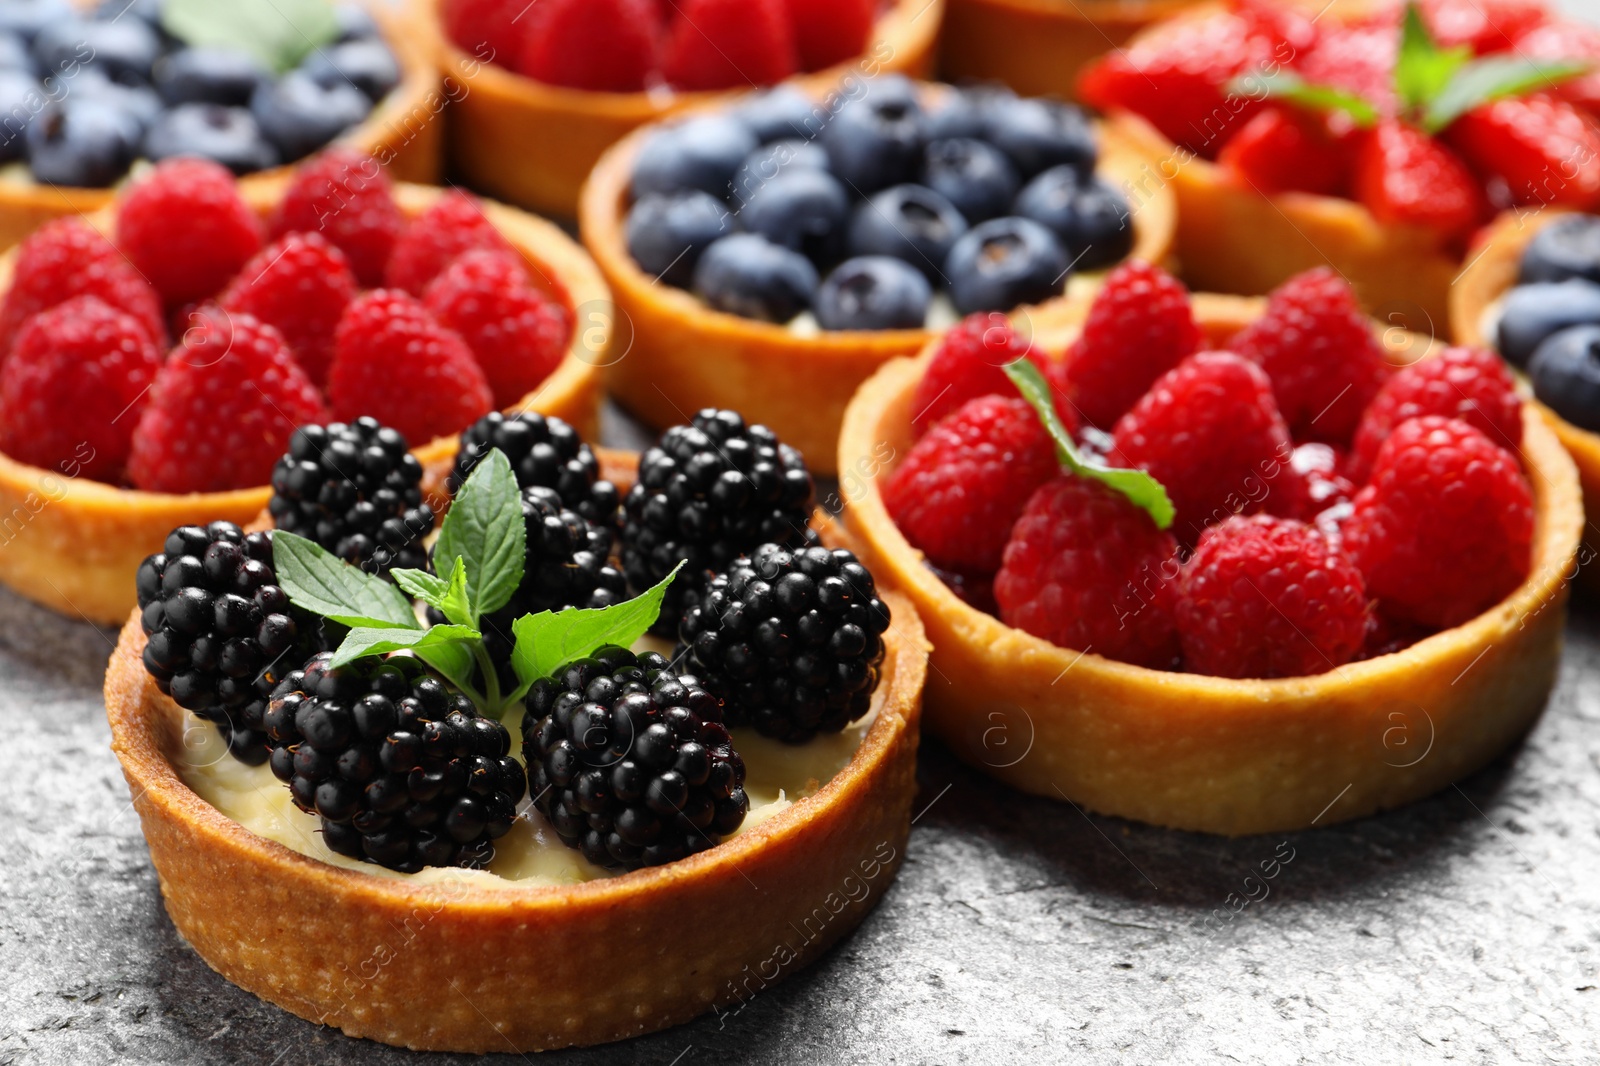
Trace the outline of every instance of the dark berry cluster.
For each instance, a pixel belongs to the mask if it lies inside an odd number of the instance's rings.
[[[721,721],[720,703],[691,676],[674,674],[663,656],[608,646],[535,684],[527,699],[523,745],[535,805],[551,821],[561,839],[599,865],[630,869],[663,864],[712,847],[741,825],[749,806],[743,787],[745,767]]]
[[[453,497],[483,457],[496,448],[507,456],[520,488],[539,486],[554,489],[567,506],[598,526],[614,525],[620,500],[616,485],[599,477],[599,464],[592,450],[566,421],[530,412],[507,416],[495,410],[481,418],[463,433],[455,465],[447,481],[447,489]]]
[[[147,638],[142,661],[159,688],[181,706],[216,724],[235,757],[256,765],[267,758],[267,743],[261,732],[267,695],[281,678],[322,647],[322,631],[318,620],[293,607],[274,576],[271,532],[245,534],[233,523],[217,522],[205,527],[185,526],[171,531],[161,552],[147,558],[137,571],[136,586],[142,626]]]
[[[399,656],[329,669],[330,655],[319,655],[280,682],[263,719],[272,748],[271,767],[275,775],[289,784],[296,806],[320,816],[325,841],[333,851],[409,873],[427,866],[483,866],[493,858],[495,841],[510,829],[527,782],[521,765],[508,755],[511,737],[501,723],[478,714],[471,702],[426,673],[420,660]]]
[[[723,700],[730,725],[752,724],[761,734],[800,743],[820,732],[836,732],[868,712],[884,651],[882,636],[891,621],[888,607],[877,597],[873,577],[849,550],[815,547],[792,551],[767,543],[710,581],[700,602],[687,610],[682,622],[680,658]]]
[[[737,412],[707,408],[697,413],[689,425],[670,428],[641,456],[638,481],[625,499],[621,559],[629,584],[636,594],[654,585],[684,560],[685,572],[669,590],[656,631],[669,636],[675,632],[683,606],[684,587],[698,585],[705,577],[766,542],[800,547],[813,539],[807,524],[813,500],[813,480],[799,452],[783,443],[765,425],[747,425]]]
[[[433,528],[434,517],[421,492],[422,467],[399,432],[365,416],[353,422],[303,426],[294,433],[287,452],[274,468],[269,509],[277,528],[310,539],[347,562],[382,576],[397,568],[421,568],[427,559],[422,541]]]

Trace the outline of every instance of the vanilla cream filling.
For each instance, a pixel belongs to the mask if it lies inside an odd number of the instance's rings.
[[[509,881],[548,886],[569,885],[616,874],[587,861],[579,851],[566,846],[526,796],[519,806],[519,816],[510,831],[495,843],[495,860],[484,870],[429,868],[414,874],[403,874],[333,853],[323,842],[318,817],[295,808],[287,786],[278,780],[266,765],[250,767],[229,756],[217,728],[168,703],[182,730],[183,745],[173,762],[181,778],[198,795],[224,815],[259,836],[326,863],[379,876],[402,877],[424,883],[467,881],[490,887]],[[749,729],[732,729],[736,750],[743,756],[747,770],[745,786],[751,809],[738,833],[747,832],[821,788],[850,762],[876,717],[884,694],[881,685],[869,714],[840,733],[818,737],[803,745],[789,745],[764,737]],[[521,761],[521,707],[510,710],[503,720],[511,736],[511,755]]]

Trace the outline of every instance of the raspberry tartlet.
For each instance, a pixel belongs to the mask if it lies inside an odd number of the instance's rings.
[[[1584,517],[1575,468],[1539,412],[1517,401],[1512,380],[1492,353],[1441,346],[1361,318],[1352,294],[1327,272],[1292,279],[1268,300],[1198,294],[1186,306],[1176,281],[1111,275],[1104,293],[1019,344],[1006,371],[970,372],[971,344],[933,345],[920,359],[890,362],[857,392],[840,439],[844,520],[869,564],[917,603],[933,645],[928,724],[965,760],[1024,790],[1163,826],[1235,834],[1296,829],[1357,817],[1414,800],[1485,764],[1536,719],[1556,678],[1567,594]],[[931,424],[918,414],[941,392],[951,412]],[[1133,351],[1143,358],[1105,361],[1101,354]]]
[[[185,160],[162,164],[104,213],[50,223],[0,260],[4,377],[0,410],[0,512],[9,517],[0,553],[0,581],[55,610],[114,625],[132,605],[126,578],[175,525],[218,520],[249,523],[267,503],[273,462],[297,424],[377,414],[403,433],[426,465],[455,453],[455,435],[490,407],[542,410],[590,431],[598,420],[599,365],[609,344],[610,296],[584,251],[551,224],[510,208],[429,187],[391,183],[372,157],[337,148],[275,182],[239,182],[214,164]]]
[[[53,218],[98,211],[111,203],[131,164],[137,173],[152,160],[191,154],[219,160],[250,183],[275,181],[332,138],[377,157],[398,181],[437,182],[443,143],[440,114],[447,101],[431,46],[418,29],[426,23],[414,5],[355,0],[302,16],[299,24],[269,16],[253,40],[235,41],[238,26],[181,24],[177,35],[162,24],[160,4],[141,4],[129,9],[83,2],[84,22],[54,24],[20,45],[31,50],[34,71],[8,70],[0,82],[6,112],[15,118],[1,156],[15,167],[0,184],[0,247],[9,247]],[[32,156],[37,177],[29,171],[24,153]]]
[[[739,408],[772,426],[828,474],[841,417],[855,387],[888,358],[914,353],[964,312],[984,307],[1008,312],[1050,301],[1128,255],[1159,263],[1168,257],[1175,218],[1170,191],[1155,189],[1147,197],[1128,188],[1143,162],[1066,104],[1017,97],[999,88],[960,89],[887,76],[807,99],[787,87],[747,102],[637,131],[607,152],[585,188],[580,220],[583,235],[634,333],[627,351],[607,372],[617,399],[650,424],[667,425],[704,404]]]
[[[1145,175],[1149,183],[1174,185],[1179,205],[1178,252],[1189,280],[1202,290],[1260,295],[1300,271],[1327,264],[1351,280],[1370,312],[1418,331],[1439,332],[1447,327],[1449,289],[1473,234],[1495,211],[1521,205],[1591,207],[1600,201],[1600,132],[1593,109],[1587,35],[1536,2],[1509,0],[1483,5],[1450,0],[1365,5],[1320,13],[1276,0],[1241,0],[1227,5],[1207,5],[1151,27],[1084,73],[1081,97],[1112,115],[1113,124],[1160,162]]]
[[[448,151],[453,165],[472,186],[507,202],[559,216],[575,215],[585,179],[606,149],[638,127],[756,88],[791,79],[820,91],[847,75],[863,79],[884,71],[921,75],[930,73],[945,0],[842,0],[818,5],[795,0],[690,0],[668,5],[645,0],[541,0],[542,17],[515,18],[526,8],[513,0],[435,0],[442,26],[444,72],[471,90],[452,106]],[[540,144],[538,152],[506,152],[506,144]]]
[[[1451,293],[1451,331],[1463,343],[1495,349],[1527,375],[1529,387],[1577,465],[1589,510],[1588,550],[1600,550],[1593,533],[1600,518],[1600,367],[1591,345],[1593,328],[1600,324],[1599,291],[1590,284],[1600,276],[1600,220],[1594,216],[1553,210],[1525,214],[1509,213],[1483,231]]]
[[[811,478],[788,447],[731,412],[703,411],[641,456],[593,452],[559,419],[490,416],[472,428],[448,480],[453,499],[423,567],[372,568],[401,560],[358,549],[343,559],[284,528],[247,532],[227,523],[175,529],[137,577],[141,609],[127,622],[107,674],[106,697],[113,737],[174,925],[208,963],[232,982],[298,1015],[357,1036],[426,1051],[525,1052],[624,1039],[738,1005],[810,962],[856,927],[895,878],[909,834],[926,644],[910,601],[873,583],[826,518],[807,528]],[[294,480],[353,487],[360,477],[302,456],[385,439],[385,426],[311,426],[283,459]],[[729,528],[709,542],[704,524],[669,539],[649,500],[683,493],[683,509],[721,513]],[[680,483],[671,457],[687,450],[719,463],[722,483],[745,482],[739,502]],[[681,614],[672,662],[644,635],[665,609]],[[638,595],[634,576],[681,551],[665,577]],[[740,642],[736,615],[761,633],[759,649]],[[293,515],[302,504],[278,496],[272,514]],[[716,936],[667,935],[664,931],[716,929]]]

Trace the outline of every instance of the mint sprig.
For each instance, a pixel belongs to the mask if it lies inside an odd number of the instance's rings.
[[[513,622],[513,664],[519,683],[510,693],[501,691],[498,672],[487,651],[481,627],[483,616],[505,606],[523,578],[526,536],[520,492],[506,456],[494,449],[478,466],[456,497],[441,526],[433,557],[452,560],[448,578],[416,569],[396,569],[393,584],[338,559],[313,542],[283,531],[274,533],[274,560],[279,582],[296,606],[353,627],[335,652],[331,664],[337,668],[367,658],[402,652],[414,654],[491,716],[497,717],[522,700],[536,681],[608,644],[632,645],[657,621],[667,589],[683,565],[637,599],[602,609],[574,609],[525,615]],[[406,592],[444,614],[448,623],[426,627],[418,618]]]
[[[312,51],[334,42],[339,34],[338,22],[330,0],[166,0],[162,10],[162,27],[168,34],[187,45],[224,47],[247,52],[277,75],[297,67]]]
[[[1300,76],[1289,71],[1279,71],[1269,75],[1235,79],[1229,86],[1229,91],[1238,94],[1260,94],[1294,104],[1306,109],[1328,112],[1338,111],[1346,114],[1356,126],[1365,128],[1375,124],[1379,116],[1376,108],[1360,96],[1338,87],[1305,82]]]
[[[1055,443],[1060,464],[1075,475],[1100,481],[1148,513],[1159,529],[1169,529],[1175,519],[1175,509],[1164,486],[1146,471],[1113,467],[1084,458],[1077,450],[1075,442],[1057,414],[1050,386],[1038,368],[1024,357],[1002,367],[1022,396],[1034,409]]]

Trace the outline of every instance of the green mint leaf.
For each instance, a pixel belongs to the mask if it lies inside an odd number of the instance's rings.
[[[435,558],[462,558],[472,579],[471,617],[475,620],[506,605],[521,581],[525,563],[526,534],[519,489],[507,457],[495,448],[478,465],[457,494],[444,520],[435,549]]]
[[[481,634],[471,627],[455,625],[440,625],[425,629],[411,630],[355,628],[346,636],[333,656],[331,667],[338,668],[362,658],[383,655],[396,651],[410,649],[418,650],[447,645],[461,645],[471,641],[481,640]]]
[[[1170,528],[1175,516],[1175,508],[1162,484],[1145,471],[1112,467],[1084,459],[1078,452],[1074,441],[1056,412],[1050,386],[1038,368],[1028,359],[1018,359],[1003,368],[1023,397],[1033,407],[1055,443],[1061,464],[1074,474],[1100,481],[1125,496],[1134,504],[1147,512],[1160,530]]]
[[[450,622],[462,625],[474,625],[469,604],[468,581],[463,558],[457,556],[448,580],[424,571],[405,568],[391,571],[390,575],[403,590],[426,604],[442,611]]]
[[[635,599],[608,607],[592,609],[571,609],[522,616],[513,623],[514,644],[512,664],[522,685],[512,699],[520,698],[535,681],[552,675],[563,666],[606,645],[630,646],[647,632],[659,615],[666,591],[684,565],[681,561],[662,581]]]
[[[1378,112],[1371,104],[1357,95],[1337,87],[1308,83],[1289,71],[1280,71],[1270,75],[1238,78],[1229,84],[1228,92],[1255,97],[1264,96],[1282,100],[1310,110],[1345,112],[1357,126],[1366,127],[1373,125],[1378,120]]]
[[[336,41],[340,29],[330,0],[166,0],[162,10],[162,24],[167,33],[188,45],[227,47],[247,52],[278,75],[297,67],[312,51]]]
[[[1394,74],[1395,89],[1403,108],[1409,111],[1427,107],[1440,93],[1455,74],[1471,57],[1471,46],[1463,45],[1441,50],[1432,36],[1415,3],[1408,3],[1405,10],[1401,36]]]
[[[1427,107],[1423,119],[1423,128],[1430,133],[1439,133],[1468,111],[1495,100],[1521,95],[1533,90],[1553,87],[1560,82],[1588,71],[1591,65],[1581,61],[1539,61],[1516,55],[1496,55],[1475,60],[1460,68]]]
[[[421,629],[412,605],[397,586],[336,558],[316,543],[280,529],[273,534],[274,569],[280,585],[295,604],[314,613],[353,627]]]
[[[440,607],[449,587],[449,581],[425,571],[408,568],[398,568],[390,571],[390,576],[399,587],[408,594],[431,606]]]

